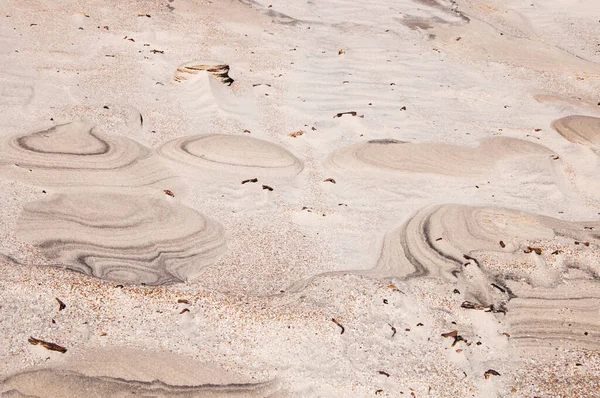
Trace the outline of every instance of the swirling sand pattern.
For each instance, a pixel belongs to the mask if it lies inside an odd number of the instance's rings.
[[[495,167],[496,163],[503,160],[536,157],[545,161],[547,156],[553,154],[550,150],[543,146],[526,141],[512,138],[500,137],[485,139],[478,148],[474,148],[452,145],[433,143],[412,144],[394,140],[374,140],[353,145],[342,149],[335,152],[328,157],[325,163],[328,168],[344,172],[388,172],[423,173],[453,176],[479,176],[487,173]]]
[[[196,275],[203,267],[213,264],[225,249],[224,232],[220,225],[193,210],[182,205],[174,205],[163,199],[137,197],[118,194],[85,193],[72,195],[56,194],[44,200],[31,203],[26,206],[19,220],[17,235],[36,246],[49,260],[67,268],[105,279],[134,284],[162,284],[183,281]]]
[[[55,398],[68,396],[77,397],[99,398],[123,396],[180,397],[267,397],[272,396],[275,383],[271,382],[246,384],[210,384],[191,386],[183,386],[171,385],[158,380],[148,382],[103,376],[90,377],[77,372],[71,371],[51,369],[42,369],[19,373],[0,381],[0,387],[7,390],[2,393],[2,397],[38,397]]]
[[[162,165],[152,150],[130,139],[103,134],[85,122],[73,122],[68,124],[59,125],[43,131],[12,137],[0,143],[0,177],[7,178],[37,185],[68,186],[111,186],[115,187],[147,185],[170,177],[170,171]]]
[[[574,223],[504,208],[480,207],[452,204],[423,208],[399,228],[387,236],[384,249],[378,263],[378,268],[381,273],[402,277],[440,276],[449,281],[454,281],[464,268],[465,256],[476,258],[482,255],[489,257],[496,255],[504,261],[528,263],[524,251],[532,242],[542,240],[561,245],[576,242],[588,242],[592,245],[600,245],[600,235],[590,228],[600,229],[600,222]],[[531,282],[535,285],[535,280],[530,277]]]
[[[567,140],[574,143],[589,147],[596,150],[600,150],[600,118],[580,115],[572,115],[556,120],[552,123],[552,127]]]
[[[289,151],[277,145],[267,141],[244,136],[213,134],[188,136],[169,141],[160,147],[158,152],[169,159],[191,166],[207,170],[236,173],[242,171],[246,172],[250,171],[256,175],[269,176],[287,176],[299,174],[303,167],[301,161]]]
[[[373,272],[378,276],[393,276],[405,278],[426,277],[440,277],[460,289],[468,298],[501,311],[509,310],[509,322],[513,327],[513,334],[521,343],[540,347],[549,344],[566,345],[598,349],[597,336],[600,331],[600,323],[591,316],[600,310],[600,295],[585,293],[599,289],[600,269],[597,249],[600,244],[600,222],[575,223],[509,209],[448,204],[422,209],[402,226],[387,236],[377,266]],[[572,308],[570,312],[556,316],[557,308]],[[562,335],[565,343],[558,343],[553,339]],[[592,284],[592,288],[581,288],[580,284]]]

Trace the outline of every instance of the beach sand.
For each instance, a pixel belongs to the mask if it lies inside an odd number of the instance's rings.
[[[167,0],[163,2],[4,0],[0,5],[0,260],[0,397],[115,397],[148,395],[170,397],[600,397],[600,22],[600,4],[593,0],[404,0],[371,2],[266,0]]]

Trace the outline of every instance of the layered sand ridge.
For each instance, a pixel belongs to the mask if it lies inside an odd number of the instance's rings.
[[[2,140],[0,144],[0,178],[8,178],[37,185],[65,187],[72,186],[85,186],[116,187],[149,185],[167,179],[173,175],[163,166],[152,150],[133,140],[123,137],[101,133],[90,124],[82,122],[72,122],[34,133],[28,133]]]
[[[224,231],[220,225],[188,207],[167,201],[163,198],[148,198],[114,194],[90,193],[86,194],[53,195],[46,200],[31,203],[26,206],[18,223],[18,236],[35,246],[49,260],[61,266],[101,278],[115,281],[138,284],[160,284],[184,281],[197,275],[202,268],[215,262],[224,250]]]
[[[260,383],[252,382],[245,382],[243,377],[199,361],[191,360],[185,357],[172,354],[129,349],[120,350],[103,348],[78,352],[75,357],[57,366],[48,366],[17,373],[0,380],[0,392],[3,397],[11,397],[84,396],[97,398],[123,396],[190,397],[273,397],[278,388],[275,380]]]
[[[546,162],[553,153],[547,148],[541,145],[518,139],[503,137],[493,137],[485,140],[476,148],[434,143],[424,143],[414,144],[390,139],[372,140],[354,145],[337,151],[330,155],[325,162],[327,167],[344,172],[359,173],[420,173],[437,174],[451,176],[474,176],[489,175],[499,162],[511,160],[518,162]]]
[[[580,115],[572,115],[557,120],[552,123],[552,127],[567,140],[574,143],[589,147],[596,151],[600,150],[600,118]]]
[[[215,134],[182,137],[168,142],[159,148],[158,152],[165,157],[188,166],[209,171],[231,173],[243,175],[250,173],[262,176],[293,176],[299,173],[303,167],[301,161],[289,151],[277,145],[267,141],[246,136]]]
[[[484,310],[506,313],[508,323],[512,326],[513,336],[520,345],[531,346],[537,349],[559,347],[597,349],[596,333],[600,333],[600,321],[594,315],[600,305],[600,273],[598,248],[600,244],[600,221],[575,223],[505,208],[481,207],[449,204],[422,209],[399,228],[387,235],[377,266],[372,273],[378,276],[394,276],[404,278],[441,278],[464,293],[468,299]],[[562,305],[571,309],[568,314],[556,309]]]

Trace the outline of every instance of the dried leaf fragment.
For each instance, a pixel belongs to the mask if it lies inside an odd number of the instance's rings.
[[[187,312],[191,312],[190,311],[188,308],[184,308],[180,313],[181,314],[183,314]]]
[[[379,372],[378,370],[378,373],[387,377],[390,377],[389,373],[388,373],[384,371],[380,370]]]
[[[305,134],[305,132],[301,130],[288,134],[289,137],[295,138],[304,134]]]
[[[66,348],[54,343],[48,342],[31,337],[29,337],[28,342],[33,345],[40,345],[45,348],[52,351],[58,351],[56,352],[66,353],[67,349]]]
[[[177,303],[184,304],[190,304],[189,300],[185,299],[179,299],[178,298]]]
[[[250,133],[252,132],[250,130],[246,129],[242,131],[245,133],[251,134]]]
[[[532,247],[528,246],[527,249],[524,250],[525,253],[529,253],[534,252],[538,255],[541,255],[542,253],[542,249],[537,247]]]
[[[505,248],[506,247],[505,243],[501,240],[500,242],[499,240],[499,243],[501,247],[501,248]]]
[[[66,304],[59,299],[60,298],[55,298],[59,305],[59,311],[61,311],[66,308]]]
[[[454,340],[451,346],[454,347],[458,342],[463,341],[469,345],[471,345],[460,335],[456,335],[458,336],[454,336]]]
[[[331,178],[328,178],[323,181],[324,182],[330,182],[334,184],[336,184],[336,183],[335,179]]]
[[[452,337],[456,337],[458,335],[458,331],[456,330],[452,330],[452,331],[444,333],[441,334],[441,336],[445,338]]]
[[[339,55],[345,54],[345,51],[342,49],[341,48],[338,52],[338,56]]]
[[[167,189],[166,190],[165,188],[164,193],[169,196],[174,197],[174,196],[173,192]]]
[[[461,305],[461,308],[469,309],[482,310],[493,310],[493,306],[492,305],[488,306],[484,306],[474,303],[468,301],[464,301]]]
[[[265,190],[273,191],[273,188],[267,185],[262,185],[262,189]]]
[[[488,378],[492,375],[497,376],[501,376],[500,373],[492,369],[488,369],[484,374],[485,379],[490,379]]]
[[[346,112],[342,112],[338,113],[333,117],[335,118],[339,118],[346,114],[352,115],[353,116],[357,116],[357,112],[355,111],[350,111]]]
[[[251,183],[255,183],[259,181],[258,180],[257,178],[253,178],[251,179],[247,179],[241,182],[241,184]]]

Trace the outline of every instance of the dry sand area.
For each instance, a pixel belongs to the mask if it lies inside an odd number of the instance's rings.
[[[593,0],[381,0],[377,1],[211,0],[118,1],[114,0],[0,0],[0,397],[600,397],[600,2]]]

